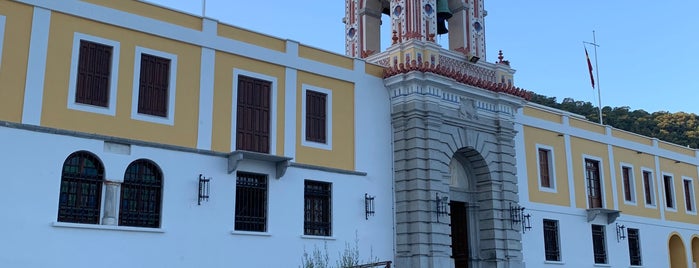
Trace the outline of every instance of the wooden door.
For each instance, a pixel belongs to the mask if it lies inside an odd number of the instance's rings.
[[[464,202],[450,201],[451,212],[452,256],[455,263],[455,268],[468,268],[469,254],[468,234],[469,230],[468,225],[468,219],[466,205]]]
[[[593,160],[585,159],[586,175],[588,191],[588,199],[590,208],[602,208],[602,201],[601,186],[600,177],[599,162]]]

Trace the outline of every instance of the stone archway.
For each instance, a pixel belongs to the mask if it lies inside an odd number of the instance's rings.
[[[687,260],[684,243],[678,234],[673,234],[670,238],[668,244],[670,268],[687,268]]]
[[[695,236],[693,236],[691,242],[692,262],[692,267],[697,267],[698,264],[699,266],[699,237]]]

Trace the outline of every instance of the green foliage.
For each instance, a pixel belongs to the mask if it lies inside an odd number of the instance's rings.
[[[693,113],[680,112],[674,113],[664,111],[649,113],[643,110],[631,110],[629,106],[617,107],[613,107],[606,106],[602,108],[603,122],[608,125],[623,130],[658,139],[676,144],[693,148],[699,148],[699,116]],[[594,122],[599,122],[599,113],[598,108],[589,102],[577,101],[571,98],[566,98],[560,103],[557,102],[555,97],[549,97],[542,95],[534,94],[530,101],[538,104],[567,111],[584,116],[588,120]]]

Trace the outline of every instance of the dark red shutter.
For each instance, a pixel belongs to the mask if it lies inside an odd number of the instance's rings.
[[[103,107],[107,107],[109,102],[109,89],[111,69],[112,47],[92,42],[80,40],[80,49],[78,63],[75,102]]]
[[[327,117],[326,113],[327,109],[327,94],[308,90],[306,92],[306,140],[321,143],[326,143],[327,139],[326,133],[327,127]]]
[[[646,204],[653,204],[651,189],[651,173],[649,172],[645,172],[644,170],[643,175],[644,185],[644,189]]]
[[[549,161],[549,157],[548,155],[549,151],[544,149],[540,149],[538,150],[539,158],[539,164],[540,174],[541,186],[544,187],[551,187],[550,180]]]
[[[138,108],[138,113],[164,117],[167,117],[169,92],[170,64],[170,59],[155,56],[147,54],[141,54],[140,78]]]
[[[687,211],[693,211],[692,201],[691,190],[691,181],[687,180],[684,180],[684,190],[686,207]]]
[[[244,76],[239,76],[238,81],[237,118],[236,149],[250,151],[265,153],[269,153],[270,133],[270,122],[271,82]]]
[[[631,188],[630,190],[631,185],[630,180],[630,168],[626,167],[622,167],[623,184],[625,200],[628,201],[632,201]]]

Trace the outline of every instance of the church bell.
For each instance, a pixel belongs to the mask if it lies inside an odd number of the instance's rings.
[[[439,35],[448,33],[448,30],[446,26],[446,20],[452,17],[452,14],[448,6],[448,0],[437,0],[437,32]]]

